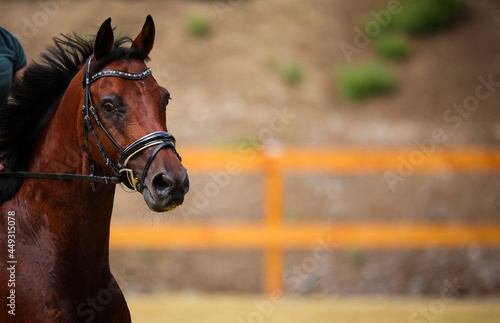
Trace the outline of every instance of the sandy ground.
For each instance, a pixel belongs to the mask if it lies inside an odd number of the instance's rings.
[[[453,294],[447,295],[444,299],[436,298],[366,298],[362,297],[342,298],[282,298],[273,302],[268,298],[258,296],[210,295],[160,295],[133,297],[127,299],[132,313],[133,321],[137,323],[180,323],[195,322],[199,323],[228,322],[309,323],[397,323],[406,322],[461,323],[495,323],[499,321],[500,315],[497,299],[446,300]]]

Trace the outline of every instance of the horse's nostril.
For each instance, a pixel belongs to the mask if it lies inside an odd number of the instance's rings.
[[[184,190],[184,194],[185,194],[189,191],[190,187],[189,179],[187,175],[187,173],[184,179],[184,187],[183,185]]]
[[[166,195],[170,193],[174,184],[171,178],[164,174],[159,174],[153,178],[152,184],[153,188],[157,194],[162,195]]]

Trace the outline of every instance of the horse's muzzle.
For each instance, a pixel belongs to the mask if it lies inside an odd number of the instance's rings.
[[[189,191],[189,179],[186,171],[184,170],[174,178],[168,173],[160,172],[152,176],[152,180],[148,184],[150,185],[145,185],[142,193],[149,208],[154,211],[159,212],[169,211],[174,209],[183,203],[185,194]]]

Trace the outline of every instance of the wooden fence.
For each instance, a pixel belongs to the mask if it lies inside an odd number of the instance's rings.
[[[283,198],[286,193],[283,183],[283,174],[350,174],[363,175],[392,173],[397,176],[411,176],[417,174],[434,174],[442,172],[500,174],[500,149],[448,149],[429,152],[413,149],[356,149],[306,148],[297,148],[276,149],[269,151],[243,151],[220,149],[216,150],[199,148],[182,149],[183,161],[190,174],[226,171],[235,175],[252,173],[264,175],[264,207],[262,224],[246,223],[226,225],[206,225],[194,224],[149,226],[131,225],[115,225],[111,227],[110,249],[158,248],[169,249],[230,249],[261,250],[265,253],[263,291],[270,293],[283,290],[284,251],[313,249],[326,243],[333,248],[394,249],[448,248],[461,248],[473,243],[478,246],[500,248],[500,223],[475,224],[465,223],[455,223],[446,225],[433,223],[351,223],[347,224],[323,223],[311,223],[289,224],[284,222]]]

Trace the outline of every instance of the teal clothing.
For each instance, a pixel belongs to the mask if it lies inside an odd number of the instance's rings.
[[[18,39],[5,29],[0,26],[0,103],[8,97],[9,91],[12,84],[15,73],[26,66],[27,62],[25,53]]]

